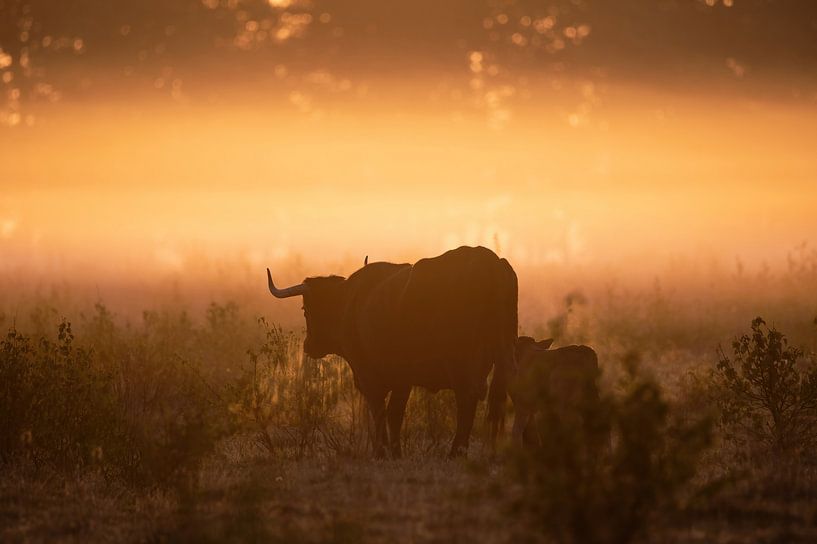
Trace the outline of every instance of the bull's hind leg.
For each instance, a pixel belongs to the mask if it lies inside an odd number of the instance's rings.
[[[470,434],[472,429],[477,405],[479,397],[474,391],[468,390],[455,390],[457,409],[457,428],[450,453],[448,457],[458,457],[466,454],[469,444]]]
[[[364,392],[364,396],[366,400],[373,418],[374,424],[373,450],[375,458],[384,458],[386,450],[386,409],[385,402],[386,392],[380,393]]]
[[[390,452],[394,458],[401,458],[401,429],[405,412],[411,390],[410,386],[405,388],[398,388],[393,390],[389,399],[387,411]]]

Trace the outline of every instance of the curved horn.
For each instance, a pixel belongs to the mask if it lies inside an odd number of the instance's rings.
[[[290,287],[281,289],[276,288],[273,282],[270,270],[267,267],[268,284],[271,294],[277,298],[286,298],[294,296],[303,295],[309,288],[303,283]]]
[[[366,255],[364,261],[364,265],[365,267],[368,263],[368,255]]]

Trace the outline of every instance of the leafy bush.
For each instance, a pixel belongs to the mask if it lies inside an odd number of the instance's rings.
[[[787,338],[773,327],[769,328],[761,317],[752,320],[751,334],[744,334],[732,342],[733,358],[729,357],[721,350],[714,378],[723,422],[727,435],[750,451],[759,444],[776,453],[792,453],[814,445],[817,432],[817,363],[802,361],[803,351],[788,345]]]
[[[657,383],[639,374],[633,357],[627,361],[621,394],[602,393],[599,397],[588,396],[580,401],[578,412],[566,417],[545,383],[530,383],[539,414],[535,420],[541,439],[540,444],[513,453],[511,468],[523,491],[518,507],[533,517],[543,531],[556,541],[582,543],[630,542],[642,534],[656,515],[676,508],[696,470],[700,457],[710,443],[711,421],[705,417],[689,422],[666,401]]]
[[[281,442],[274,437],[273,427],[279,425],[284,408],[283,401],[285,396],[286,372],[289,360],[289,339],[278,326],[270,326],[263,318],[257,321],[264,330],[265,340],[257,351],[252,349],[247,351],[250,363],[249,367],[244,368],[238,382],[232,386],[230,411],[236,418],[240,426],[256,434],[257,442],[272,454],[277,453]]]
[[[74,346],[74,336],[69,323],[64,321],[60,324],[56,343],[42,337],[37,343],[12,328],[0,344],[0,454],[1,460],[8,460],[16,454],[26,453],[37,465],[47,464],[66,469],[88,465],[111,453],[118,454],[124,423],[123,412],[117,401],[113,375],[110,369],[102,367],[94,361],[91,352]]]
[[[133,484],[188,485],[204,457],[228,430],[226,410],[200,368],[175,352],[179,339],[164,333],[157,320],[146,315],[144,329],[135,331],[118,328],[103,305],[97,305],[96,312],[86,323],[86,333],[93,347],[77,347],[70,323],[60,323],[56,342],[42,336],[36,343],[31,337],[12,329],[0,345],[0,460],[25,457],[38,466],[47,465],[62,471],[90,468],[98,469],[109,479],[123,479]]]

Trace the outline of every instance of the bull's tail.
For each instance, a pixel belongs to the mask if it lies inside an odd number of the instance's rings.
[[[509,383],[516,370],[515,347],[518,331],[518,285],[517,276],[506,259],[500,260],[504,272],[498,284],[496,306],[500,312],[497,321],[497,336],[495,340],[494,371],[488,394],[488,411],[487,415],[491,430],[491,447],[495,449],[497,436],[504,428],[506,405]]]

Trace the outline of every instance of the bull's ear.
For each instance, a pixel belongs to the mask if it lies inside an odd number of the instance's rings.
[[[542,341],[535,342],[536,349],[539,350],[545,350],[549,349],[555,339],[551,338],[550,339],[540,340]]]

